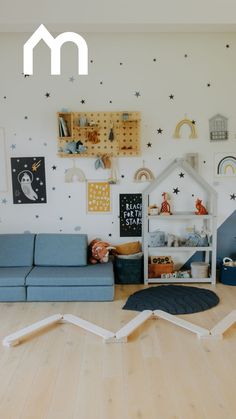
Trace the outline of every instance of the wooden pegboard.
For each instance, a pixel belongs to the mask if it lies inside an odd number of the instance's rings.
[[[128,116],[128,120],[123,120],[123,116],[124,112],[72,112],[74,113],[58,113],[58,119],[60,117],[64,118],[67,124],[70,137],[58,137],[59,155],[63,157],[96,157],[99,155],[107,154],[111,156],[138,156],[140,153],[140,112],[125,112]],[[75,154],[69,154],[62,151],[64,148],[65,143],[68,143],[72,141],[81,141],[86,148],[86,152]],[[93,125],[80,126],[80,117],[86,118],[87,122]],[[113,142],[109,138],[111,128],[113,132]]]

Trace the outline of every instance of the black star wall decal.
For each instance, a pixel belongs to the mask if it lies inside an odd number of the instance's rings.
[[[179,177],[182,178],[184,178],[184,174],[185,175],[182,171],[180,174],[179,172]]]
[[[158,128],[157,131],[158,134],[162,134],[163,130],[164,129]]]
[[[173,193],[177,195],[180,191],[178,187],[177,188],[173,188]]]
[[[83,104],[85,104],[85,100],[83,98],[80,103]]]
[[[134,95],[138,98],[139,97],[141,96],[140,92],[138,91],[136,91]]]
[[[148,148],[151,148],[152,147],[152,143],[150,142],[148,142],[147,145]]]
[[[45,95],[46,98],[49,98],[50,97],[50,93],[48,92],[46,92]]]
[[[207,83],[207,87],[211,87],[211,83]]]
[[[52,168],[52,170],[56,170],[57,168],[57,166],[53,165]]]
[[[236,198],[236,194],[232,193],[234,194],[230,194],[230,200],[235,200]]]
[[[168,96],[170,97],[169,98],[173,100],[174,99],[174,95],[172,94]]]
[[[193,120],[191,121],[194,126],[196,123],[196,122],[197,121]]]
[[[226,44],[226,48],[230,48],[230,45],[228,44]]]

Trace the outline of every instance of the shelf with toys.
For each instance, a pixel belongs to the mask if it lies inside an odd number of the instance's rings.
[[[140,155],[140,135],[141,117],[140,112],[133,111],[127,112],[112,112],[57,112],[58,134],[58,155],[61,157],[97,157],[98,154],[108,154],[112,157],[130,157]]]
[[[217,214],[216,210],[217,200],[217,196],[215,190],[183,159],[175,159],[143,192],[143,221],[142,225],[143,231],[144,275],[144,281],[146,284],[151,283],[188,283],[195,282],[216,284],[216,230]],[[161,183],[165,181],[177,168],[181,168],[195,181],[201,192],[206,198],[207,205],[203,204],[201,199],[195,197],[195,211],[172,211],[172,206],[170,202],[168,193],[162,192],[162,201],[159,208],[156,204],[150,204],[153,200],[153,194],[155,194]],[[191,270],[183,271],[184,262],[181,263],[181,257],[188,260],[195,252],[203,252],[203,262],[195,262],[191,263]],[[173,252],[174,258],[174,262],[170,256]]]
[[[177,247],[171,246],[148,246],[149,250],[156,250],[158,247],[158,251],[165,251],[169,249],[170,250],[174,252],[188,251],[192,252],[193,251],[211,251],[213,250],[212,246],[181,246]]]

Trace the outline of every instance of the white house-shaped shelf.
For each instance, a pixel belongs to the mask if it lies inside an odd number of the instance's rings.
[[[142,194],[143,209],[142,213],[143,215],[142,226],[143,232],[142,236],[143,240],[144,264],[144,279],[145,283],[154,282],[209,282],[215,285],[216,275],[216,239],[217,217],[217,194],[213,187],[191,167],[187,161],[182,158],[177,158],[170,165],[166,167],[158,177],[149,184]],[[171,278],[168,280],[157,278],[151,281],[148,277],[148,259],[150,250],[149,241],[149,221],[152,220],[163,221],[168,222],[175,220],[180,222],[184,220],[196,220],[202,219],[206,223],[210,223],[211,243],[209,247],[186,247],[182,246],[178,247],[156,247],[155,249],[160,255],[166,250],[175,252],[180,251],[205,251],[205,262],[211,262],[211,276],[208,278],[185,278],[182,280]],[[207,196],[207,204],[208,214],[200,215],[196,215],[194,211],[190,212],[178,212],[168,216],[158,215],[148,215],[149,198],[151,193],[161,185],[176,169],[181,169],[192,178],[195,182]]]

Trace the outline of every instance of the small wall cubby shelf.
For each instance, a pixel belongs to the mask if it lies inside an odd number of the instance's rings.
[[[126,112],[57,112],[58,130],[58,155],[61,157],[95,157],[106,154],[110,156],[136,156],[140,155],[140,112]]]
[[[144,284],[155,283],[210,283],[215,285],[216,281],[216,259],[217,237],[217,192],[183,159],[175,159],[143,192],[142,197],[143,207],[142,234],[144,258]],[[194,180],[201,188],[207,197],[207,206],[208,214],[202,215],[197,215],[194,211],[184,212],[174,212],[170,215],[148,215],[148,209],[150,202],[150,197],[153,191],[161,185],[171,174],[175,170],[180,168]],[[180,255],[181,252],[189,252],[189,258],[195,252],[204,252],[204,261],[210,265],[210,272],[209,277],[203,278],[177,278],[173,277],[167,278],[154,277],[149,278],[149,271],[148,267],[150,255],[152,257],[154,251],[156,256],[163,256],[163,253],[170,256]],[[183,223],[192,221],[197,223],[201,222],[205,229],[209,231],[211,238],[210,245],[204,246],[180,246],[176,247],[168,246],[149,247],[149,233],[153,231],[153,221],[161,231],[163,222],[169,226],[172,232],[174,223],[180,225]]]

